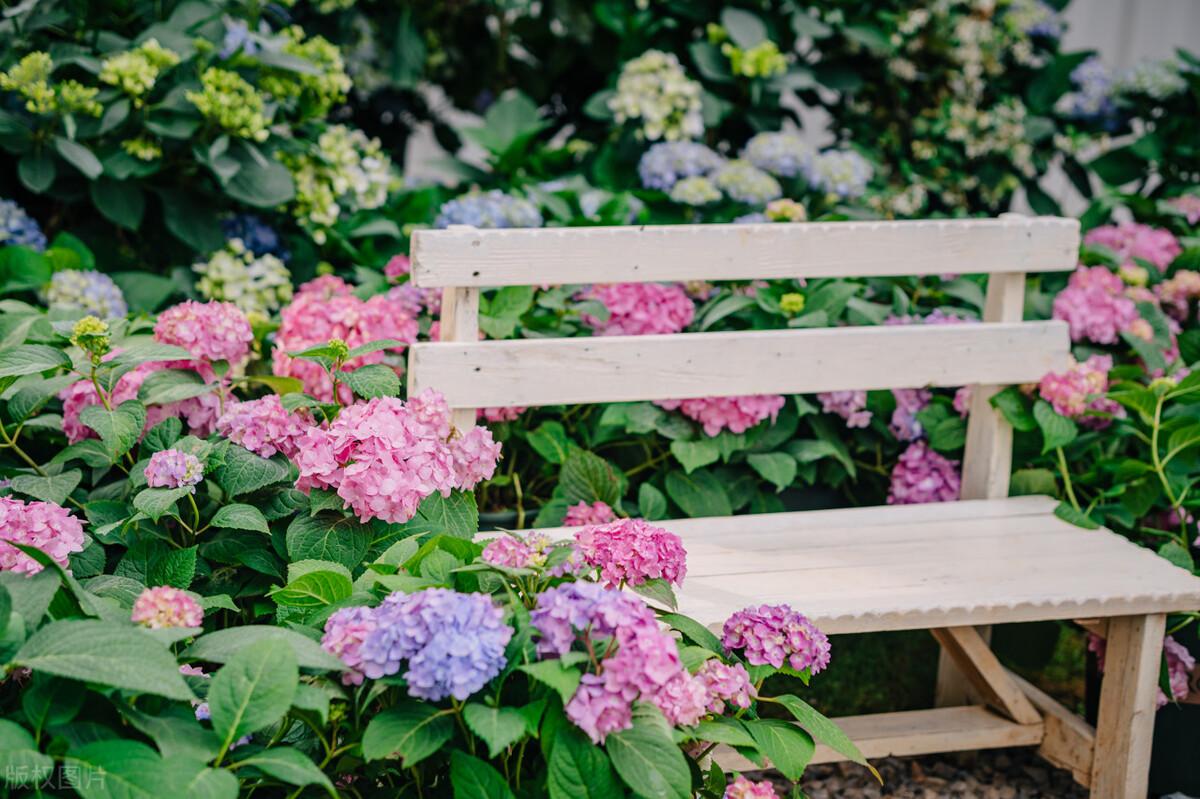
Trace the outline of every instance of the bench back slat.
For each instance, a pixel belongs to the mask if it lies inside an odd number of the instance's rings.
[[[1068,337],[1065,322],[1036,322],[923,326],[892,326],[497,341],[422,343],[411,347],[409,375],[409,394],[433,387],[443,393],[451,407],[522,406],[610,402],[772,393],[797,394],[828,391],[961,386],[980,383],[1009,384],[1028,382],[1066,366]]]
[[[1071,270],[1076,266],[1080,227],[1077,220],[1012,216],[994,219],[889,221],[777,224],[682,225],[493,230],[469,228],[414,232],[412,242],[413,282],[421,287],[492,287],[520,285],[668,281],[931,275],[951,273],[985,274]]]

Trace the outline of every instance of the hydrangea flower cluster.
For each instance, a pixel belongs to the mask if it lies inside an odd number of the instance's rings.
[[[1093,228],[1084,237],[1084,243],[1102,245],[1116,252],[1123,263],[1132,264],[1137,259],[1147,261],[1161,271],[1165,270],[1182,251],[1180,244],[1170,231],[1134,222],[1125,222],[1117,225],[1109,225]]]
[[[1158,686],[1156,696],[1156,707],[1160,709],[1172,701],[1181,701],[1187,698],[1190,692],[1190,676],[1196,665],[1196,661],[1188,649],[1169,635],[1164,637],[1163,650],[1167,667],[1168,684],[1171,690],[1170,697]],[[1087,648],[1096,655],[1098,669],[1102,674],[1105,669],[1107,640],[1089,632]]]
[[[866,409],[867,401],[867,392],[860,390],[836,391],[818,393],[817,398],[821,403],[823,412],[838,415],[844,419],[848,428],[864,428],[869,425],[873,416],[872,412]]]
[[[600,583],[610,588],[640,585],[651,579],[661,579],[678,586],[686,575],[686,553],[679,536],[640,519],[623,519],[603,525],[589,526],[575,533],[576,551],[586,565],[599,569]]]
[[[475,192],[462,195],[443,204],[434,222],[435,228],[444,228],[454,225],[466,225],[478,228],[535,228],[543,226],[543,218],[537,207],[526,199],[497,190],[481,193]]]
[[[94,270],[67,270],[54,272],[45,293],[46,303],[52,307],[80,309],[103,319],[123,318],[129,311],[122,291],[108,275]]]
[[[177,488],[194,486],[203,480],[204,466],[196,456],[174,449],[167,449],[153,453],[144,471],[148,486],[152,488]]]
[[[923,429],[916,417],[918,413],[927,407],[932,398],[932,392],[927,389],[893,389],[892,393],[896,403],[896,407],[892,415],[889,427],[898,440],[909,441],[919,438],[923,435]]]
[[[380,207],[386,200],[392,181],[391,163],[378,139],[369,138],[362,131],[339,125],[330,125],[319,135],[313,153],[283,158],[283,162],[291,173],[296,186],[296,196],[292,208],[295,218],[313,227],[312,235],[317,244],[323,244],[327,237],[324,229],[334,225],[343,211],[368,210]]]
[[[808,173],[816,154],[814,149],[799,133],[790,131],[761,132],[749,139],[742,150],[741,157],[758,168],[778,177],[793,178]]]
[[[101,64],[99,81],[116,87],[131,97],[136,105],[142,105],[144,96],[153,89],[161,73],[180,63],[180,56],[173,51],[160,45],[156,39],[150,38],[136,48],[107,57]]]
[[[314,487],[334,490],[363,522],[375,518],[395,523],[411,520],[422,500],[436,491],[447,497],[453,489],[467,490],[493,474],[500,450],[486,427],[475,427],[463,434],[451,434],[448,409],[438,393],[427,392],[411,400],[408,405],[393,397],[378,398],[345,408],[327,429],[310,427],[298,441],[294,459],[300,474],[297,487],[306,492]]]
[[[226,361],[232,366],[240,365],[248,358],[253,335],[249,322],[237,306],[226,302],[207,302],[185,301],[162,312],[155,325],[154,336],[158,342],[181,347],[189,351],[196,360],[204,362]]]
[[[347,617],[327,621],[325,636],[332,644],[354,651],[364,676],[374,679],[399,673],[402,662],[408,661],[404,676],[411,696],[436,702],[451,696],[460,701],[466,700],[500,672],[506,664],[505,650],[514,630],[504,622],[504,613],[487,594],[457,592],[441,588],[431,588],[410,594],[397,592],[390,595],[372,612],[374,628],[368,631],[361,617],[353,618],[354,631],[346,630]],[[362,637],[356,648],[353,640],[361,631]]]
[[[677,203],[697,207],[707,205],[721,200],[722,194],[710,178],[702,176],[684,177],[675,183],[669,194],[671,200]]]
[[[659,400],[654,403],[667,410],[677,410],[702,426],[707,436],[714,437],[726,429],[735,434],[744,432],[768,418],[773,422],[787,400],[781,395],[763,394],[726,397],[695,398],[678,400]]]
[[[1057,109],[1065,116],[1076,119],[1097,121],[1107,128],[1115,127],[1117,120],[1117,109],[1113,99],[1113,80],[1108,70],[1098,56],[1091,56],[1074,68],[1070,74],[1070,78],[1075,90],[1062,96],[1057,103]]]
[[[540,568],[546,564],[548,551],[553,543],[547,535],[534,533],[522,538],[512,535],[499,535],[488,542],[480,556],[483,561],[495,566],[524,569]]]
[[[744,160],[736,160],[727,162],[712,174],[712,181],[715,186],[732,200],[745,204],[762,206],[771,201],[782,197],[783,191],[778,181],[769,173]]]
[[[615,515],[611,507],[605,502],[598,500],[590,504],[582,501],[574,505],[569,506],[563,520],[563,526],[603,525],[615,520]]]
[[[131,621],[153,629],[200,627],[203,621],[203,611],[199,604],[185,591],[169,586],[157,586],[145,589],[136,599],[132,608]]]
[[[728,664],[716,659],[710,659],[703,663],[695,675],[704,687],[709,699],[706,709],[712,713],[724,713],[727,704],[743,709],[748,708],[755,693],[748,673],[742,664]]]
[[[0,571],[12,571],[28,574],[40,572],[43,568],[41,564],[12,545],[14,543],[35,547],[46,554],[62,567],[69,570],[69,554],[83,550],[84,538],[82,523],[68,510],[54,503],[39,501],[27,502],[0,495]]]
[[[291,299],[293,291],[288,269],[280,258],[271,254],[257,254],[239,238],[228,239],[225,247],[213,253],[209,260],[196,263],[192,268],[199,277],[195,287],[206,299],[230,302],[246,314],[255,314],[265,317]]]
[[[625,63],[619,76],[615,92],[607,104],[619,125],[633,120],[639,122],[639,135],[650,141],[673,141],[699,138],[704,132],[701,98],[702,86],[688,77],[677,57],[673,54],[657,50],[648,50],[640,56]]]
[[[477,416],[489,423],[498,423],[515,421],[528,408],[524,406],[506,406],[502,407],[490,407],[478,409]]]
[[[184,96],[206,119],[233,136],[260,142],[265,141],[270,135],[266,101],[256,88],[237,72],[216,67],[209,67],[201,75],[201,91],[187,91]]]
[[[1053,304],[1053,318],[1068,322],[1072,341],[1088,340],[1098,344],[1115,344],[1121,331],[1129,329],[1139,317],[1134,301],[1126,296],[1124,284],[1119,277],[1104,266],[1080,266],[1071,276],[1066,287],[1055,298]]]
[[[36,220],[27,214],[24,209],[15,202],[11,200],[0,198],[0,246],[9,246],[16,245],[25,246],[40,252],[44,250],[47,245],[47,240]]]
[[[873,168],[865,158],[854,150],[827,150],[814,157],[810,162],[806,177],[812,189],[844,199],[853,199],[865,193],[867,186],[873,175]]]
[[[804,615],[783,604],[752,607],[735,612],[723,624],[722,644],[729,650],[742,650],[747,661],[752,665],[769,665],[777,669],[787,667],[799,672],[809,670],[811,674],[817,674],[830,663],[831,649],[828,638]]]
[[[1185,194],[1172,198],[1167,201],[1169,205],[1184,215],[1189,225],[1195,225],[1200,222],[1200,195],[1194,194]]]
[[[626,335],[671,334],[680,332],[694,320],[695,306],[682,286],[678,284],[644,283],[616,283],[595,286],[582,293],[580,298],[599,300],[609,312],[609,318],[603,321],[589,315],[583,315],[582,320],[599,335]]]
[[[1200,272],[1189,270],[1178,270],[1172,277],[1156,285],[1153,290],[1165,312],[1178,321],[1186,321],[1190,314],[1191,303],[1200,297]]]
[[[765,780],[757,782],[751,780],[740,774],[727,786],[722,799],[780,799],[771,782]]]
[[[638,165],[638,173],[644,188],[668,191],[684,178],[706,176],[724,164],[725,159],[706,145],[688,141],[670,141],[653,144],[642,156]]]
[[[1188,85],[1186,80],[1181,73],[1181,63],[1175,58],[1159,60],[1145,60],[1133,66],[1122,75],[1118,83],[1118,91],[1128,94],[1142,94],[1159,101],[1164,100],[1177,93],[1185,91]]]
[[[295,457],[299,440],[309,426],[301,416],[284,408],[278,395],[272,394],[261,398],[229,405],[224,413],[217,421],[216,430],[224,437],[265,458],[271,458],[277,451],[289,458]]]
[[[290,255],[277,231],[269,225],[258,215],[245,213],[232,216],[221,221],[221,229],[227,239],[239,239],[245,248],[257,256],[272,255],[283,261],[287,261]]]
[[[343,100],[352,87],[352,81],[348,74],[339,48],[320,35],[307,36],[300,25],[293,25],[284,29],[273,43],[281,52],[307,62],[315,68],[310,72],[287,69],[273,70],[262,75],[260,81],[264,91],[280,101],[296,101],[306,118],[326,117],[332,107]]]
[[[887,503],[892,504],[912,504],[953,501],[960,497],[961,479],[958,469],[958,462],[950,460],[930,448],[925,441],[919,440],[909,445],[900,457],[893,469]]]
[[[342,675],[341,679],[344,685],[361,685],[364,680],[361,646],[366,637],[377,628],[375,609],[365,606],[354,606],[341,609],[332,614],[326,621],[321,642],[323,649],[338,658],[349,668]]]
[[[1112,357],[1108,355],[1094,355],[1081,363],[1075,363],[1064,372],[1046,374],[1038,384],[1038,392],[1042,399],[1050,403],[1056,412],[1094,429],[1102,429],[1110,424],[1113,417],[1120,418],[1124,416],[1124,408],[1104,395],[1108,388],[1108,373],[1113,367]]]
[[[391,339],[410,343],[416,340],[419,326],[404,304],[390,293],[376,296],[364,301],[354,295],[351,287],[339,278],[327,274],[302,285],[293,301],[280,312],[280,326],[275,335],[275,348],[273,352],[273,371],[276,375],[294,377],[301,380],[307,393],[325,402],[333,401],[333,384],[328,372],[319,364],[288,355],[339,338],[351,348],[376,340]],[[350,358],[344,368],[352,370],[366,364],[385,362],[386,357],[384,350]],[[352,400],[352,392],[343,385],[340,398],[344,403]],[[398,347],[386,352],[400,353],[404,348]]]

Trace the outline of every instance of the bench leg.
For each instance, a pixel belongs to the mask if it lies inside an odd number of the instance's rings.
[[[1156,696],[1166,615],[1154,615],[1118,617],[1109,620],[1104,674],[1101,691],[1092,777],[1092,799],[1145,799],[1148,791],[1148,778],[1156,704]]]
[[[943,646],[939,648],[939,655],[935,693],[935,707],[951,707],[971,704],[978,699],[968,678],[958,666],[953,656]],[[984,641],[990,643],[991,633],[991,626],[981,626],[977,629]]]

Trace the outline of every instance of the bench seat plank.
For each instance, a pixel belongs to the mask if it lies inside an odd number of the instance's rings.
[[[1186,611],[1200,606],[1200,579],[1109,530],[1082,530],[1054,516],[1055,501],[1047,497],[1020,497],[1011,499],[662,521],[655,523],[681,536],[688,553],[688,574],[679,597],[681,611],[707,625],[718,625],[735,610],[763,603],[789,603],[812,618],[828,634]],[[567,537],[572,531],[561,527],[552,534]]]

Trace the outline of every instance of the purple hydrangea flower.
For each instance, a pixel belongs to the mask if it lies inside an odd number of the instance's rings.
[[[174,449],[168,449],[154,453],[144,471],[148,486],[155,488],[177,488],[194,486],[202,480],[204,472],[203,464],[193,455]]]
[[[695,142],[676,141],[658,143],[649,148],[642,156],[638,165],[639,176],[644,187],[664,191],[670,190],[676,182],[684,178],[706,175],[718,168],[724,163],[724,159],[709,147]]]
[[[952,501],[959,499],[961,480],[957,462],[948,459],[933,450],[922,440],[911,444],[901,455],[892,473],[888,504],[913,504]]]
[[[753,665],[770,665],[778,669],[786,665],[797,671],[810,669],[812,674],[822,671],[830,662],[830,644],[827,637],[806,617],[785,604],[752,607],[736,612],[727,619],[723,628],[723,645],[730,650],[742,650],[747,661]]]
[[[437,228],[444,228],[454,225],[466,225],[478,228],[540,228],[543,223],[542,215],[534,204],[523,198],[507,194],[498,190],[493,190],[485,193],[473,193],[465,194],[442,205],[433,226]]]
[[[36,220],[29,216],[24,209],[14,201],[0,198],[0,246],[23,245],[40,252],[44,250],[47,245],[47,240]]]

